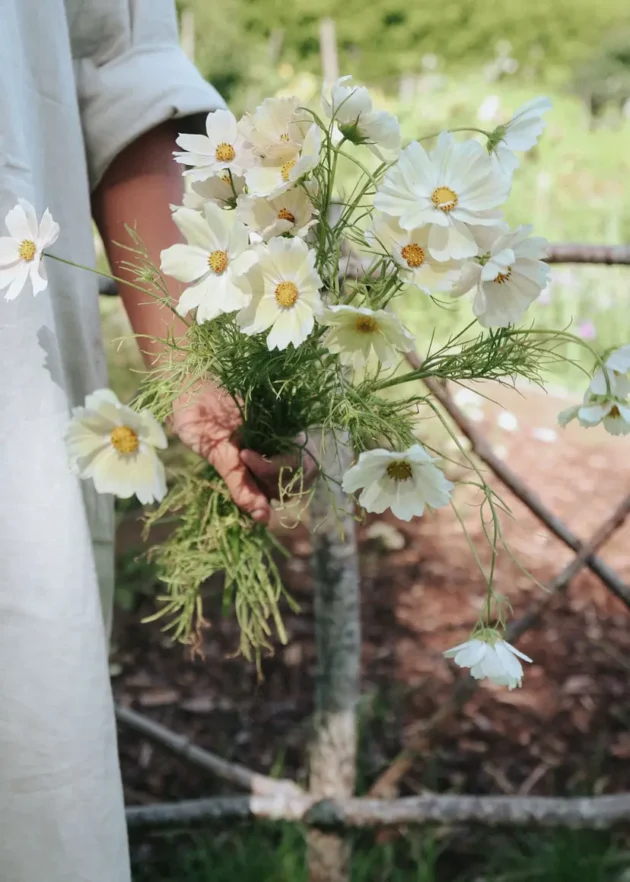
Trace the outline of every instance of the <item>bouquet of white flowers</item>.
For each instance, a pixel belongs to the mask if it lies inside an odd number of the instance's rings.
[[[131,407],[123,407],[110,390],[97,391],[75,412],[66,437],[72,465],[81,477],[93,479],[98,490],[160,503],[147,517],[148,526],[167,516],[177,520],[169,538],[151,552],[167,590],[156,616],[166,616],[176,639],[196,645],[204,622],[199,586],[215,573],[223,573],[226,606],[234,608],[241,628],[241,649],[249,657],[269,645],[273,626],[282,641],[286,639],[278,605],[284,589],[274,560],[280,546],[269,530],[238,509],[219,474],[203,459],[175,473],[168,493],[163,469],[154,449],[167,445],[161,423],[194,385],[210,378],[233,400],[241,421],[241,445],[265,455],[294,453],[295,467],[281,475],[278,498],[308,505],[309,492],[304,480],[309,434],[316,428],[329,445],[346,437],[356,453],[356,463],[343,475],[342,486],[368,513],[389,510],[404,521],[450,503],[454,487],[439,465],[448,456],[430,446],[418,418],[441,412],[418,379],[514,382],[519,376],[541,383],[547,363],[562,356],[558,345],[572,335],[516,325],[547,283],[546,242],[524,225],[510,231],[501,214],[518,163],[514,152],[531,149],[542,131],[547,99],[532,100],[496,131],[460,130],[431,134],[402,148],[399,123],[391,114],[374,110],[368,91],[342,78],[323,98],[323,114],[301,104],[297,98],[269,98],[239,121],[226,109],[208,115],[205,135],[179,135],[176,157],[191,185],[182,206],[173,207],[173,218],[186,242],[162,251],[160,267],[154,266],[134,232],[129,264],[137,284],[186,320],[186,336],[165,341],[168,356],[147,374]],[[486,604],[470,642],[447,652],[477,675],[512,687],[520,682],[522,671],[516,652],[502,640],[505,616],[491,579],[500,538],[499,501],[461,445],[470,479],[482,492],[482,516],[492,555]],[[396,313],[396,299],[407,290],[436,300],[436,309],[450,297],[471,296],[475,320],[438,346],[427,328],[420,368],[404,364],[415,343]],[[21,205],[6,219],[12,239],[0,240],[0,282],[13,298],[31,273],[35,292],[43,285],[37,270],[42,252],[56,238],[52,220],[45,214],[39,229],[33,211]],[[630,430],[627,347],[607,358],[593,354],[596,370],[582,407],[563,413],[562,423],[576,415],[585,426],[601,421],[613,432]],[[178,302],[172,300],[165,277],[172,277],[186,286]]]

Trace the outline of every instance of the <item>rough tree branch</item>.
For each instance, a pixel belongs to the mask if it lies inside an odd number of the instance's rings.
[[[549,245],[546,258],[547,263],[579,263],[613,265],[630,265],[630,246],[624,245],[599,245],[579,243],[560,243]]]
[[[258,819],[299,822],[327,829],[361,828],[408,825],[476,823],[494,827],[505,826],[604,828],[630,821],[630,794],[587,798],[569,798],[444,795],[427,795],[389,800],[358,798],[319,801],[315,796],[242,796],[218,797],[167,804],[128,807],[126,814],[129,828],[139,828]]]
[[[197,746],[186,737],[177,734],[166,727],[132,710],[117,705],[115,709],[116,717],[120,722],[187,761],[256,795],[267,796],[281,795],[286,796],[301,796],[304,791],[295,783],[286,779],[276,779],[257,773],[242,765],[229,762],[216,755]]]

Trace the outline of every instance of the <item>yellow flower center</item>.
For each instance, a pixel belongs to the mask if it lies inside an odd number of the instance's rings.
[[[425,256],[424,251],[420,246],[414,243],[412,243],[403,247],[401,251],[402,256],[410,268],[419,268],[424,262]]]
[[[139,445],[138,437],[135,431],[129,427],[123,425],[113,429],[110,435],[110,440],[115,449],[120,453],[125,454],[129,454],[133,453],[138,449]]]
[[[378,327],[378,322],[374,317],[365,315],[357,315],[355,322],[355,328],[358,332],[365,333],[372,333],[376,331]]]
[[[298,290],[295,284],[287,281],[283,281],[278,284],[275,290],[275,298],[280,307],[287,309],[291,308],[296,302],[298,298]]]
[[[284,182],[288,182],[290,173],[293,168],[296,164],[296,159],[291,159],[286,162],[282,165],[280,170],[282,179]]]
[[[228,265],[228,256],[226,252],[221,250],[215,250],[208,257],[208,265],[213,272],[218,275],[224,273]]]
[[[233,146],[227,143],[220,143],[217,147],[215,152],[216,160],[220,162],[231,162],[235,157],[235,151]]]
[[[284,142],[288,142],[290,141],[290,137],[288,133],[284,133],[280,135],[279,139]]]
[[[609,419],[610,418],[621,418],[621,414],[617,405],[613,405],[608,414]]]
[[[452,211],[456,206],[458,202],[458,196],[451,188],[444,186],[440,186],[435,189],[430,199],[437,208],[446,213]]]
[[[282,208],[278,213],[278,219],[289,220],[293,225],[295,222],[295,217],[287,208]]]
[[[411,465],[407,461],[401,460],[394,460],[387,467],[387,475],[395,481],[402,481],[410,479],[413,473]]]
[[[31,240],[23,240],[19,246],[18,252],[20,259],[30,263],[34,260],[36,253],[36,244]]]
[[[505,273],[499,272],[493,281],[499,284],[503,284],[509,280],[511,276],[511,267],[508,267]]]

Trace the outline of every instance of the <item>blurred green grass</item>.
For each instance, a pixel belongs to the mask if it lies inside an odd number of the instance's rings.
[[[553,831],[546,833],[479,833],[462,842],[458,853],[451,849],[453,834],[428,829],[423,831],[401,831],[392,841],[377,843],[372,834],[353,835],[353,857],[351,882],[627,882],[630,856],[613,835],[589,831]],[[153,841],[151,858],[136,862],[135,882],[296,882],[308,882],[305,831],[300,827],[285,825],[274,828],[261,822],[227,831],[163,835]]]

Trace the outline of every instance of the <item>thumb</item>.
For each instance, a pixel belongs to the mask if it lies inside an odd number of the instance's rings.
[[[271,514],[271,510],[268,500],[255,481],[245,464],[241,461],[239,448],[229,443],[216,446],[212,456],[211,463],[223,479],[235,503],[244,511],[250,514],[255,521],[262,523],[268,523]]]

